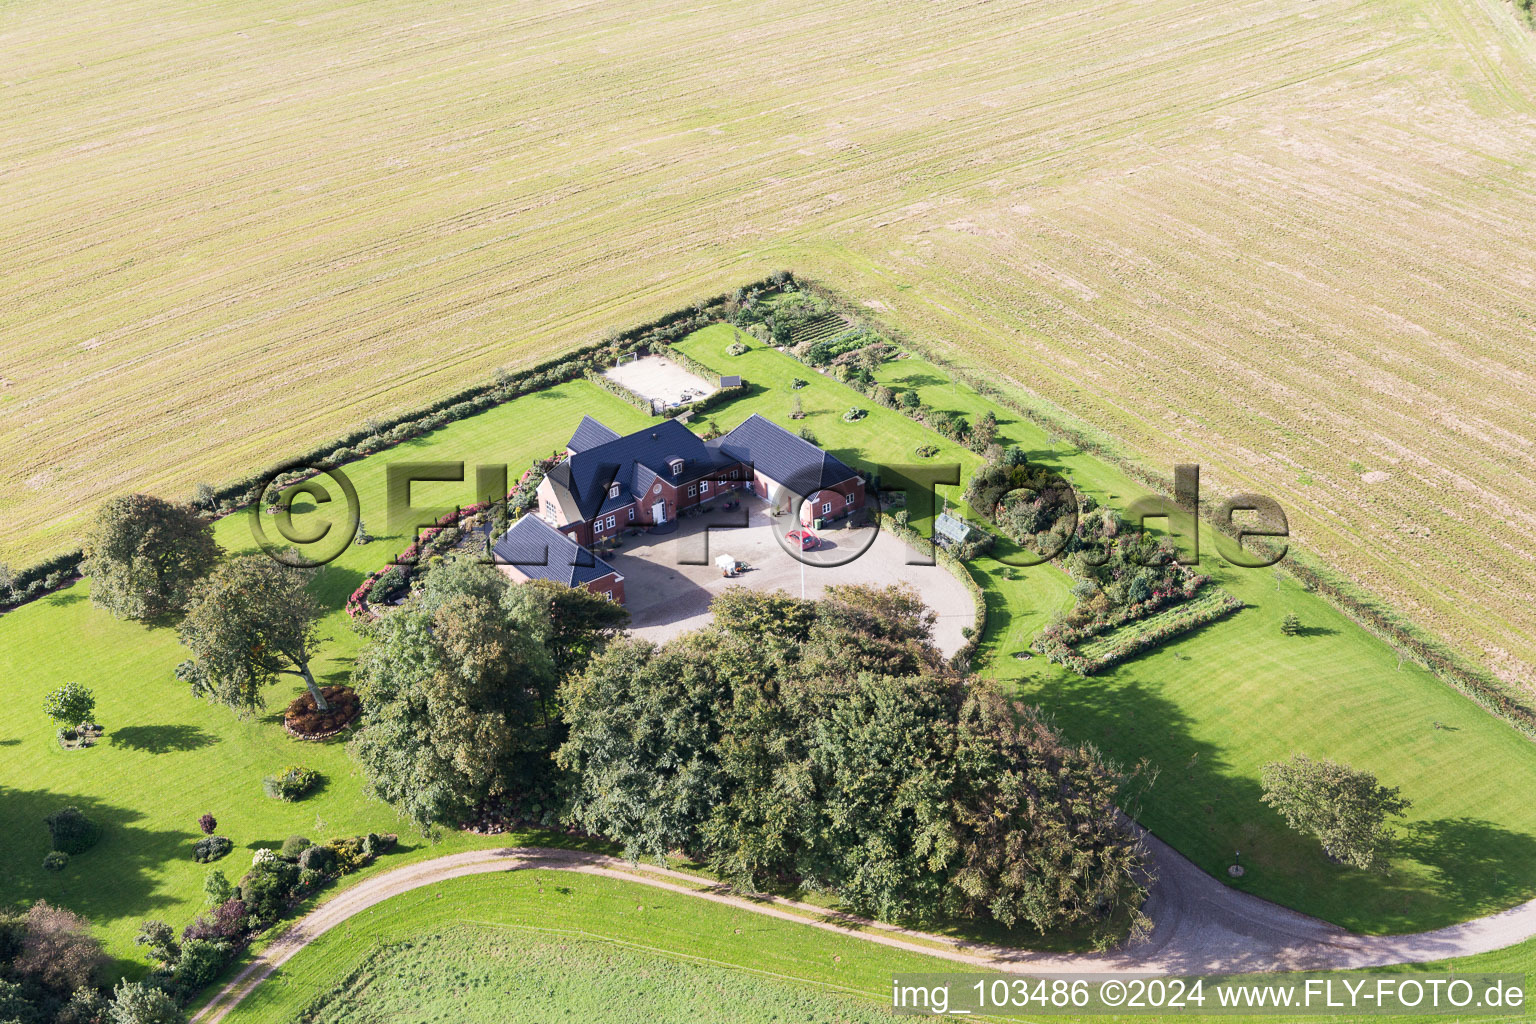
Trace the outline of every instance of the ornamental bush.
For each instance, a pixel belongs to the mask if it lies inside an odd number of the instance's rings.
[[[200,916],[184,929],[183,941],[203,939],[214,941],[231,941],[242,935],[247,929],[245,904],[241,899],[232,897],[219,904],[208,913]]]
[[[220,859],[229,853],[233,847],[232,841],[225,837],[214,835],[197,841],[194,848],[194,860],[200,863],[207,863]]]
[[[329,874],[337,870],[337,857],[335,851],[328,846],[311,845],[300,852],[297,858],[297,862],[301,870]]]
[[[42,867],[47,871],[56,872],[62,871],[68,864],[70,855],[60,850],[52,850],[43,857]]]
[[[315,787],[321,779],[320,773],[312,769],[299,765],[290,765],[275,775],[267,776],[263,778],[263,788],[268,797],[292,802],[300,799]]]
[[[96,844],[100,837],[100,827],[75,806],[66,806],[48,816],[45,820],[51,836],[53,850],[72,855],[82,853]]]
[[[283,859],[291,861],[298,861],[303,851],[313,845],[307,837],[300,835],[291,835],[285,839],[280,850],[280,855]]]
[[[44,699],[43,711],[58,725],[72,727],[91,721],[95,708],[95,699],[92,691],[78,682],[72,681],[61,685],[48,693]]]

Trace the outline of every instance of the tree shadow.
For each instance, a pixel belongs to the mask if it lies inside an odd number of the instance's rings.
[[[54,606],[68,606],[80,603],[87,600],[85,593],[72,586],[49,595],[44,599],[47,604]]]
[[[197,726],[181,724],[130,726],[110,730],[108,736],[112,744],[135,750],[156,754],[191,751],[210,746],[220,741],[218,737]]]
[[[167,860],[191,856],[190,833],[144,828],[141,812],[83,795],[0,786],[0,833],[7,837],[7,869],[0,877],[0,904],[42,898],[80,913],[99,926],[115,920],[146,915],[180,901],[161,892],[158,867]],[[52,812],[72,804],[102,827],[101,839],[94,847],[73,857],[61,872],[46,871],[40,864],[52,845],[43,819]]]
[[[1052,665],[1016,682],[1025,701],[1042,707],[1068,740],[1091,743],[1124,768],[1145,760],[1157,774],[1151,788],[1133,788],[1123,803],[1128,813],[1218,881],[1351,928],[1382,932],[1409,932],[1438,927],[1536,896],[1536,839],[1472,817],[1418,823],[1403,831],[1399,862],[1415,862],[1380,874],[1329,862],[1316,838],[1290,829],[1278,813],[1264,803],[1256,771],[1236,768],[1228,757],[1238,749],[1200,729],[1182,706],[1163,695],[1163,682],[1149,678],[1147,667],[1131,663],[1089,678],[1078,678]],[[1248,874],[1234,882],[1225,873],[1238,850]],[[1326,753],[1327,734],[1318,734],[1315,749],[1292,752]],[[1265,714],[1261,706],[1249,709],[1251,714]],[[1222,700],[1217,692],[1204,699]]]
[[[1510,831],[1488,821],[1465,816],[1414,823],[1406,828],[1400,841],[1401,851],[1430,868],[1432,884],[1448,899],[1465,900],[1468,893],[1478,893],[1476,905],[1480,913],[1496,911],[1536,896],[1536,881],[1529,873],[1511,870],[1512,866],[1536,864],[1536,838]]]
[[[1304,626],[1297,627],[1293,635],[1299,637],[1316,637],[1337,635],[1339,630],[1331,627],[1321,626]]]

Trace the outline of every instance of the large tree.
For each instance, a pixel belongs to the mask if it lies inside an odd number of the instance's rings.
[[[701,850],[700,826],[724,793],[717,746],[720,742],[717,703],[728,698],[733,679],[719,675],[714,657],[699,657],[698,644],[685,644],[660,655],[645,641],[623,640],[610,645],[582,674],[567,681],[561,692],[563,711],[571,736],[559,750],[558,763],[569,772],[572,786],[572,820],[588,831],[600,833],[621,844],[627,857],[664,859],[673,849]]]
[[[962,913],[989,917],[1011,927],[1022,920],[1041,930],[1088,927],[1099,940],[1108,941],[1127,917],[1136,932],[1148,926],[1139,909],[1147,893],[1140,844],[1123,828],[1116,800],[1125,778],[1091,747],[1069,744],[1032,710],[1007,699],[989,682],[973,681],[958,720],[951,795],[958,848],[952,880]]]
[[[883,919],[922,920],[955,912],[1046,929],[1075,925],[1107,934],[1128,916],[1135,922],[1144,893],[1141,851],[1121,823],[1116,804],[1120,776],[1090,749],[1066,744],[1030,710],[1014,706],[981,681],[963,679],[946,668],[930,640],[932,618],[914,594],[901,588],[840,587],[819,602],[730,590],[716,601],[713,625],[660,646],[617,642],[561,689],[571,734],[558,755],[572,777],[571,820],[623,843],[630,856],[662,856],[676,848],[707,860],[718,874],[746,890],[787,882],[835,892],[846,905]]]
[[[284,565],[261,553],[229,560],[196,586],[177,633],[196,658],[180,664],[176,674],[191,683],[195,693],[249,714],[265,706],[263,691],[285,673],[303,679],[319,710],[329,709],[309,666],[319,640],[317,624],[325,611],[308,590],[309,571]]]
[[[1292,828],[1317,837],[1328,855],[1338,860],[1366,870],[1385,870],[1395,842],[1391,819],[1403,817],[1410,805],[1397,788],[1383,786],[1372,773],[1325,759],[1316,760],[1297,754],[1287,762],[1270,762],[1261,769],[1264,802],[1278,810]]]
[[[414,601],[384,618],[360,654],[356,674],[363,705],[363,727],[353,747],[371,789],[424,829],[433,824],[458,825],[486,801],[508,801],[523,809],[553,798],[551,755],[558,737],[554,700],[557,678],[552,659],[540,641],[548,625],[536,608],[507,601],[508,581],[493,567],[467,559],[452,559],[427,571]]]
[[[212,524],[187,505],[168,502],[150,495],[134,494],[108,500],[98,510],[81,540],[84,554],[83,570],[91,579],[91,600],[121,618],[156,620],[183,610],[195,584],[214,568],[222,551],[214,540]]]

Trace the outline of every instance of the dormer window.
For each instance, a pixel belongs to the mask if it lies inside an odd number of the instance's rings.
[[[684,466],[684,459],[677,458],[671,460],[669,464],[670,470],[673,475],[678,475],[682,473]]]
[[[613,483],[609,489],[608,496],[610,499],[618,497],[620,492],[620,485],[617,483]]]

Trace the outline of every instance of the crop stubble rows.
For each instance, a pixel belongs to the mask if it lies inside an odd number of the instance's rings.
[[[1308,545],[1514,679],[1536,677],[1530,410],[1536,393],[1536,253],[1527,212],[1536,169],[1533,43],[1486,0],[935,4],[438,3],[308,1],[285,6],[133,0],[90,11],[28,1],[0,6],[0,379],[0,532],[13,565],[64,547],[95,500],[129,488],[181,494],[468,382],[789,264],[871,302],[914,335],[1001,371],[1157,464],[1200,460],[1209,490],[1242,487],[1276,495]]]

